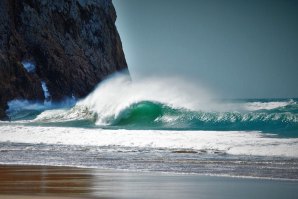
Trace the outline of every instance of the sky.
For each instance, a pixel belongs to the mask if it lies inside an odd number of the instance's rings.
[[[117,13],[116,25],[121,38],[130,73],[133,79],[137,79],[152,76],[180,76],[195,84],[202,85],[223,98],[275,98],[298,97],[298,0],[184,0],[113,0]]]

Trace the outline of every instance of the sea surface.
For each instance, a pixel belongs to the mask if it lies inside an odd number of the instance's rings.
[[[10,101],[7,112],[9,120],[0,122],[0,164],[31,165],[68,166],[102,169],[118,169],[132,171],[147,171],[205,175],[292,180],[298,180],[298,99],[293,98],[279,99],[228,99],[220,100],[198,85],[193,85],[177,79],[151,79],[136,81],[132,81],[125,75],[116,75],[101,83],[86,99],[76,100],[73,96],[59,103],[52,103],[49,92],[46,101],[40,102],[21,100]]]

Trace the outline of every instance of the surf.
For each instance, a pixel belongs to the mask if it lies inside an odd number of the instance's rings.
[[[298,107],[296,99],[266,99],[223,101],[215,100],[214,94],[199,86],[191,84],[184,80],[176,78],[150,78],[136,81],[132,81],[128,75],[122,74],[116,74],[98,85],[93,92],[83,99],[79,101],[67,101],[56,104],[37,104],[35,103],[14,101],[10,103],[8,112],[14,120],[19,122],[21,120],[30,125],[58,126],[103,128],[106,129],[127,129],[148,130],[152,129],[163,130],[202,130],[233,131],[259,131],[271,133],[276,133],[281,136],[298,137]]]

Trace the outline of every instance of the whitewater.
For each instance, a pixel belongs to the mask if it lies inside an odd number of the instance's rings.
[[[259,99],[221,100],[202,87],[187,82],[178,78],[154,78],[132,81],[128,75],[122,74],[116,74],[98,85],[96,89],[84,99],[80,100],[70,97],[59,103],[49,102],[37,102],[22,100],[14,100],[8,103],[7,114],[11,121],[0,121],[0,164],[22,164],[88,167],[107,169],[122,169],[138,171],[156,171],[182,173],[194,173],[208,175],[221,175],[298,180],[298,99]]]

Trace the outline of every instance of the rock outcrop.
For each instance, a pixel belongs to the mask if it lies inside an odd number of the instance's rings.
[[[45,83],[50,94],[52,100],[60,100],[67,96],[83,97],[89,93],[103,78],[112,73],[127,68],[127,66],[122,47],[121,41],[115,26],[116,13],[111,0],[0,0],[0,7],[0,118],[4,118],[8,100],[16,99],[44,100],[45,98],[41,82]],[[30,71],[23,66],[27,63],[33,65],[34,69]]]

